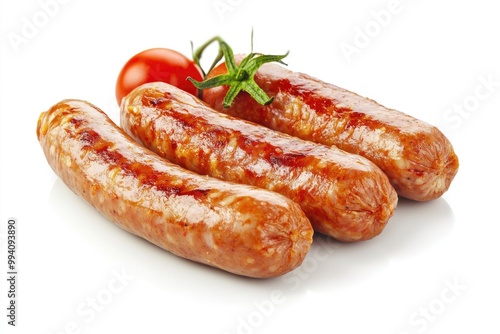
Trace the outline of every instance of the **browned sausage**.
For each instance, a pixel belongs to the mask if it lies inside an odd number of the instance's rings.
[[[384,173],[367,159],[337,149],[317,144],[271,130],[262,126],[216,112],[194,96],[165,83],[150,83],[137,88],[122,101],[121,112],[121,127],[142,144],[171,161],[196,172],[235,182],[253,185],[281,193],[299,203],[317,231],[343,241],[366,240],[380,234],[397,205],[397,195]]]
[[[77,194],[85,199],[105,216],[126,230],[143,238],[181,257],[212,266],[237,274],[253,277],[272,277],[286,273],[300,265],[311,245],[313,231],[310,223],[298,205],[284,196],[255,187],[225,182],[188,171],[163,159],[135,142],[118,127],[100,110],[87,102],[76,100],[64,100],[40,116],[37,129],[38,137],[49,164],[60,178]]]
[[[435,199],[447,191],[458,169],[458,159],[449,141],[436,127],[396,110],[387,108],[371,100],[304,74],[293,72],[277,64],[265,64],[256,72],[255,81],[268,95],[274,97],[273,103],[265,106],[260,105],[244,92],[240,93],[229,108],[223,108],[223,101],[228,87],[217,87],[204,90],[203,99],[213,108],[228,114],[249,120],[298,137],[327,145],[334,145],[346,151],[366,157],[382,169],[388,176],[392,184],[400,196],[419,201]],[[210,73],[209,78],[226,72],[225,64],[221,64]]]

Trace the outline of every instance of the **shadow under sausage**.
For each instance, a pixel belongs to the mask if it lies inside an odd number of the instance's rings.
[[[242,298],[254,296],[260,293],[267,294],[266,286],[275,282],[280,278],[258,279],[240,276],[215,268],[179,257],[159,247],[140,237],[126,231],[106,218],[87,202],[72,192],[59,178],[54,184],[51,190],[48,203],[55,215],[56,219],[54,223],[66,225],[71,232],[70,238],[76,239],[75,246],[88,245],[89,261],[94,261],[96,256],[104,267],[108,262],[110,270],[118,264],[126,267],[130,273],[163,290],[170,290],[173,286],[177,292],[182,291],[183,295],[188,298],[192,296],[199,300],[210,300],[225,303],[241,303]],[[82,271],[88,271],[86,265],[82,263]],[[241,294],[235,294],[234,291],[241,291]],[[73,252],[70,248],[66,252]]]
[[[317,265],[317,269],[309,277],[306,284],[302,284],[302,288],[315,290],[319,287],[327,285],[331,286],[346,281],[352,282],[358,280],[362,281],[369,279],[370,275],[376,275],[393,261],[410,261],[421,254],[427,253],[431,249],[438,252],[439,244],[452,232],[455,220],[453,212],[446,200],[442,198],[427,202],[417,202],[400,198],[397,209],[384,230],[379,236],[367,241],[348,243],[339,242],[323,235],[316,234],[313,246],[308,255],[310,262],[320,262],[322,254],[331,254]],[[316,265],[311,264],[310,272]]]
[[[367,280],[372,275],[376,275],[393,260],[409,260],[420,253],[436,247],[453,229],[454,215],[448,203],[442,198],[429,202],[422,203],[401,199],[395,212],[385,229],[380,235],[371,240],[353,243],[342,243],[317,233],[310,251],[300,267],[286,275],[269,279],[256,279],[239,276],[214,268],[178,257],[145,240],[126,231],[108,220],[84,200],[75,195],[62,181],[56,180],[50,194],[49,204],[58,215],[60,220],[71,227],[82,243],[88,243],[88,247],[104,261],[112,265],[118,263],[125,265],[133,274],[162,290],[169,290],[173,287],[184,296],[195,300],[238,305],[252,305],[253,301],[268,298],[273,291],[280,290],[289,298],[297,297],[310,291],[320,290],[329,287],[342,286],[346,281],[353,282]]]

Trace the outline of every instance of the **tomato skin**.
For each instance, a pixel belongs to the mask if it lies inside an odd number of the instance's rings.
[[[197,94],[197,88],[186,78],[191,77],[198,81],[203,80],[202,73],[196,64],[191,60],[177,51],[165,48],[151,48],[143,51],[133,56],[122,68],[117,79],[115,92],[118,105],[120,105],[123,98],[135,88],[145,83],[161,81],[168,83],[196,96]]]

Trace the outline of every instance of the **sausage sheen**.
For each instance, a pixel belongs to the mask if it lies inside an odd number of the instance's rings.
[[[313,232],[310,222],[296,203],[281,195],[255,187],[227,182],[193,173],[167,161],[139,145],[110,120],[101,110],[87,102],[78,100],[64,100],[40,115],[37,128],[37,135],[49,164],[58,176],[78,195],[84,198],[106,217],[124,229],[145,239],[178,256],[241,275],[252,277],[272,277],[284,274],[299,266],[310,248]]]
[[[195,172],[234,182],[249,184],[277,192],[286,196],[300,204],[316,230],[342,241],[355,241],[371,239],[383,231],[397,204],[397,195],[385,174],[374,164],[361,156],[347,153],[336,148],[317,144],[271,130],[262,126],[214,111],[194,96],[165,83],[149,83],[136,88],[122,101],[120,122],[123,129],[139,142],[167,159]]]
[[[305,74],[293,72],[277,64],[265,64],[256,72],[255,81],[268,95],[274,97],[273,102],[266,106],[259,105],[245,92],[240,93],[229,108],[224,108],[222,103],[228,88],[223,86],[204,90],[203,98],[212,108],[237,117],[243,118],[298,137],[327,145],[334,145],[348,152],[361,155],[372,161],[384,171],[400,196],[419,201],[426,201],[440,197],[449,187],[458,170],[459,162],[450,142],[436,127],[396,110],[387,108],[370,99],[365,98],[345,89],[326,83]],[[213,70],[208,77],[219,75],[227,71],[224,63]]]

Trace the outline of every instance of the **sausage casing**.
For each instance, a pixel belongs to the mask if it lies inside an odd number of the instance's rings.
[[[256,72],[255,81],[269,96],[274,96],[272,104],[261,106],[246,92],[240,93],[229,108],[223,108],[223,101],[228,88],[224,86],[203,90],[203,100],[216,110],[261,124],[272,129],[284,132],[298,137],[327,145],[334,145],[348,152],[361,155],[372,161],[384,171],[400,196],[419,201],[431,200],[440,197],[449,187],[458,169],[458,159],[449,141],[436,127],[396,110],[387,108],[370,99],[362,97],[350,91],[321,81],[308,75],[291,71],[277,64],[265,64]],[[226,72],[225,64],[221,64],[210,73],[209,78]]]
[[[298,205],[284,196],[255,187],[231,183],[193,173],[167,161],[139,145],[110,120],[101,110],[86,102],[78,100],[64,100],[40,115],[37,128],[37,135],[50,166],[61,179],[78,195],[84,198],[106,217],[126,230],[143,238],[181,257],[212,266],[237,274],[252,277],[272,277],[286,273],[300,265],[311,245],[313,231],[309,221]]]
[[[234,182],[249,184],[280,193],[299,203],[317,231],[343,241],[367,240],[381,233],[397,205],[397,195],[385,174],[375,165],[363,157],[280,133],[259,125],[216,112],[194,96],[165,83],[149,83],[136,88],[122,101],[120,122],[123,129],[139,142],[167,159],[195,172]]]

